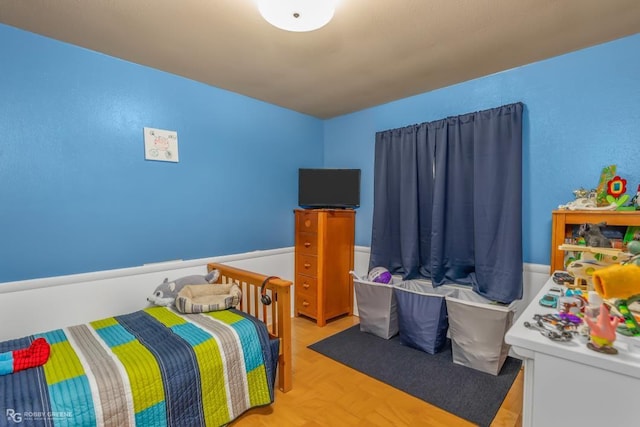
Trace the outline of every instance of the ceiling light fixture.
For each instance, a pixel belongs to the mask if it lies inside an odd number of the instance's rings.
[[[258,9],[265,20],[274,26],[287,31],[298,32],[306,32],[318,29],[326,25],[333,17],[335,10],[336,0],[258,0]]]

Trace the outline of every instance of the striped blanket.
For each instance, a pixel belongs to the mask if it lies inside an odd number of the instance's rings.
[[[51,345],[51,356],[45,365],[0,377],[0,426],[189,426],[218,426],[226,424],[250,408],[271,403],[274,397],[274,385],[279,341],[269,339],[265,325],[257,319],[234,309],[200,314],[181,314],[164,307],[154,307],[133,313],[0,343],[0,353],[27,347],[35,338],[44,337]]]

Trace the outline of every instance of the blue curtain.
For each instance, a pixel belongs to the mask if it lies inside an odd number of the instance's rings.
[[[374,220],[371,249],[371,258],[372,266],[384,266],[392,272],[400,273],[407,277],[417,277],[420,273],[420,266],[427,264],[430,259],[431,211],[433,191],[434,146],[427,143],[427,124],[422,124],[376,134],[376,148],[374,170]]]
[[[376,133],[374,176],[374,204],[370,267],[383,266],[405,278],[429,278],[436,287],[446,283],[468,284],[479,294],[493,300],[508,303],[522,297],[522,120],[523,104],[517,103],[492,109],[408,127]]]

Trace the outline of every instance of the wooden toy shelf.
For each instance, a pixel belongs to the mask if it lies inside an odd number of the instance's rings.
[[[605,247],[596,247],[580,245],[570,244],[563,244],[558,247],[561,251],[565,251],[588,252],[596,254],[601,254],[609,256],[614,256],[622,258],[629,258],[633,255],[620,249]]]
[[[606,222],[608,226],[640,226],[640,211],[592,211],[584,210],[580,211],[564,210],[556,210],[552,212],[552,227],[551,250],[550,272],[558,270],[564,270],[564,252],[560,247],[561,245],[566,248],[565,239],[572,237],[572,231],[574,226],[586,223],[593,223]],[[616,249],[611,249],[618,254],[623,252]],[[586,247],[580,246],[582,251]],[[596,249],[604,249],[602,248],[593,248]]]

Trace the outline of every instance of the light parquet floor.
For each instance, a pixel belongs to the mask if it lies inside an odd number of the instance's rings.
[[[289,393],[276,392],[275,404],[250,410],[231,424],[231,427],[275,426],[307,427],[362,426],[412,426],[454,427],[461,426],[474,425],[447,412],[310,350],[307,346],[358,323],[358,317],[352,316],[337,319],[320,328],[311,320],[303,318],[292,318],[293,388]],[[521,370],[493,422],[491,427],[520,427],[522,422],[523,374]]]

